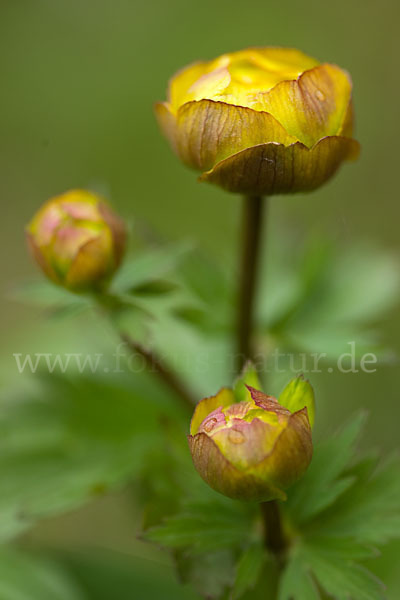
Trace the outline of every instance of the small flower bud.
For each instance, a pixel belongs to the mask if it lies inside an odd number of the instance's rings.
[[[311,430],[306,407],[292,413],[275,399],[247,385],[249,393],[248,399],[236,403],[233,391],[229,389],[223,389],[215,396],[200,401],[195,410],[191,424],[191,434],[188,438],[194,464],[201,477],[215,490],[231,498],[252,501],[266,501],[274,499],[286,499],[285,490],[298,480],[306,470],[311,460],[313,452]]]
[[[93,193],[83,190],[72,190],[62,195],[53,198],[43,205],[26,229],[28,244],[35,259],[43,271],[52,281],[73,291],[80,291],[100,289],[106,284],[118,267],[122,259],[125,247],[126,232],[124,223],[103,200]]]
[[[222,55],[213,60],[192,64],[175,74],[170,81],[167,101],[156,104],[156,114],[161,128],[174,150],[186,165],[202,172],[200,180],[219,185],[229,192],[260,195],[301,192],[316,189],[330,178],[344,161],[356,159],[360,145],[352,138],[353,118],[352,84],[349,74],[334,64],[322,63],[295,49],[288,48],[258,47]]]

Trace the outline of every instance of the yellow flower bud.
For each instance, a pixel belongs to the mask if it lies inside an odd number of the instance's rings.
[[[191,424],[191,433],[188,438],[194,464],[201,477],[215,490],[231,498],[252,501],[266,501],[274,499],[286,499],[285,490],[301,477],[311,461],[313,448],[307,406],[292,413],[275,399],[247,385],[249,392],[247,400],[236,402],[234,392],[229,389],[222,389],[217,395],[200,401],[195,410]]]
[[[43,205],[27,227],[26,232],[29,246],[34,257],[45,274],[53,281],[73,291],[79,291],[99,289],[105,285],[118,267],[122,259],[125,247],[126,233],[124,223],[103,200],[93,193],[83,190],[73,190],[53,198]]]
[[[260,195],[301,192],[315,189],[328,180],[344,160],[356,159],[360,146],[352,137],[353,117],[351,80],[349,74],[333,64],[323,64],[295,49],[266,47],[250,49],[223,55],[212,61],[192,64],[179,72],[170,80],[168,102],[156,103],[156,113],[160,126],[175,151],[185,164],[203,172],[199,180],[214,183],[231,192]]]

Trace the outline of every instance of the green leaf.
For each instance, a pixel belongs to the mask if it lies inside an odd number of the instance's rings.
[[[134,295],[145,296],[155,296],[169,294],[177,290],[177,284],[171,281],[166,280],[162,279],[155,279],[155,280],[144,283],[135,287],[133,291]]]
[[[279,588],[278,600],[320,600],[320,595],[311,575],[310,570],[296,557],[292,557],[285,569],[282,575]]]
[[[187,242],[182,242],[143,251],[127,258],[114,278],[111,289],[117,293],[124,293],[147,286],[153,282],[163,278],[168,274],[176,270],[178,266],[192,246]]]
[[[45,277],[39,280],[26,282],[13,291],[10,295],[12,299],[30,305],[34,305],[46,310],[49,315],[56,317],[63,316],[76,315],[92,306],[92,300],[90,296],[86,294],[77,294],[70,291],[49,281]]]
[[[306,588],[316,581],[322,599],[326,594],[336,600],[381,600],[386,597],[381,582],[360,563],[376,555],[375,546],[400,536],[400,467],[398,459],[390,461],[382,467],[376,468],[377,461],[375,456],[368,456],[353,464],[354,444],[363,420],[361,416],[354,420],[335,437],[317,446],[314,458],[309,471],[304,477],[289,493],[289,500],[282,508],[290,524],[298,533],[297,543],[291,551],[288,564],[282,582],[280,600],[317,598]]]
[[[348,247],[335,249],[332,244],[317,240],[311,241],[303,254],[293,262],[294,254],[290,247],[292,241],[286,241],[286,247],[282,248],[282,235],[278,245],[271,254],[274,264],[268,264],[266,271],[270,274],[261,290],[259,301],[261,317],[269,334],[279,341],[280,349],[295,350],[299,352],[324,353],[328,362],[335,360],[344,353],[349,352],[348,340],[356,341],[357,357],[369,352],[375,352],[383,361],[389,355],[382,346],[381,339],[370,327],[369,323],[379,319],[398,302],[400,286],[399,258],[369,244],[358,244]]]
[[[326,536],[318,537],[304,539],[293,549],[282,577],[279,594],[279,600],[318,600],[325,597],[324,591],[336,600],[383,600],[383,585],[375,576],[355,561],[371,556],[371,551],[365,548],[353,539],[343,540],[335,540]]]
[[[0,539],[7,539],[32,526],[38,519],[73,509],[107,491],[121,486],[139,473],[145,455],[157,445],[159,437],[159,415],[164,411],[178,419],[182,416],[175,406],[174,400],[164,389],[160,389],[147,375],[126,378],[123,374],[91,377],[83,376],[53,376],[44,378],[41,385],[32,386],[32,391],[21,398],[3,399],[0,419]]]
[[[199,554],[194,556],[189,553],[180,552],[176,556],[178,571],[181,580],[185,583],[190,583],[194,590],[207,600],[225,600],[232,583],[234,576],[234,560],[232,551],[227,549]]]
[[[70,575],[66,569],[52,561],[7,548],[0,550],[0,596],[2,600],[89,600],[81,588]]]
[[[151,600],[198,600],[198,595],[177,581],[170,564],[161,563],[133,556],[126,556],[117,552],[105,551],[97,551],[92,553],[85,552],[60,554],[59,561],[66,568],[85,594],[85,600],[109,600],[114,597],[119,600],[126,599]],[[57,600],[53,596],[50,600]]]
[[[347,600],[350,598],[358,600],[384,600],[385,597],[383,584],[371,573],[366,569],[353,561],[343,557],[342,553],[338,554],[325,546],[319,546],[305,545],[301,550],[301,560],[313,573],[324,590],[337,600]]]
[[[236,380],[234,384],[233,390],[235,395],[236,401],[239,402],[251,399],[250,394],[246,386],[248,385],[258,390],[261,390],[261,384],[255,367],[251,361],[248,361],[243,368],[242,372]]]
[[[334,437],[318,445],[315,449],[312,463],[304,476],[290,491],[288,500],[284,508],[289,514],[292,520],[299,525],[314,517],[335,502],[335,500],[349,488],[354,481],[354,476],[350,474],[346,475],[344,471],[353,455],[355,443],[358,437],[364,421],[364,415],[359,415],[354,419]]]
[[[315,398],[314,391],[309,381],[304,379],[301,375],[288,383],[279,396],[279,403],[293,413],[307,407],[310,424],[313,428],[315,417]]]
[[[400,465],[397,459],[389,462],[372,474],[359,478],[353,487],[348,490],[326,514],[324,531],[330,535],[346,537],[350,536],[366,544],[379,545],[396,538],[400,537],[400,509],[399,505],[400,489]]]
[[[232,593],[232,600],[239,600],[247,590],[254,588],[260,576],[264,564],[266,560],[266,554],[265,549],[261,542],[255,542],[248,546],[241,556],[237,564],[236,571],[236,575]]]
[[[186,256],[179,268],[179,273],[181,281],[197,300],[197,315],[192,322],[203,330],[227,332],[231,330],[234,316],[234,305],[232,298],[234,288],[230,279],[227,275],[227,269],[221,269],[215,260],[210,259],[197,249]],[[191,316],[186,313],[187,318]]]
[[[251,535],[252,523],[252,516],[249,512],[248,508],[240,503],[224,499],[206,502],[189,503],[177,514],[166,519],[161,525],[151,528],[146,533],[144,537],[150,541],[158,543],[163,546],[176,549],[181,548],[190,548],[192,552],[213,551],[242,544]]]

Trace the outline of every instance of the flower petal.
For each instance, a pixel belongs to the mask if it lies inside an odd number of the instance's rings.
[[[267,92],[260,92],[258,109],[271,113],[285,128],[292,135],[309,147],[312,147],[321,137],[338,135],[341,130],[347,111],[351,96],[352,86],[350,75],[335,65],[325,64],[306,71],[294,81],[283,81]]]
[[[48,248],[45,246],[41,248],[36,244],[35,237],[27,228],[26,233],[26,238],[29,249],[33,257],[44,273],[52,280],[57,283],[60,283],[60,279],[58,275],[51,265],[51,262],[48,258]]]
[[[188,436],[188,440],[194,464],[197,470],[206,483],[211,487],[218,492],[235,499],[261,502],[273,499],[277,499],[286,500],[286,494],[278,487],[272,483],[266,482],[251,474],[244,473],[235,467],[223,456],[218,447],[204,432],[193,436]]]
[[[322,139],[311,149],[298,142],[289,146],[273,143],[260,144],[239,152],[216,164],[214,168],[201,176],[200,180],[216,184],[231,192],[249,194],[270,195],[276,193],[290,193],[310,191],[319,187],[333,175],[344,160],[351,160],[357,158],[359,151],[359,145],[357,141],[339,136],[331,136]]]
[[[94,282],[104,283],[104,278],[110,273],[114,266],[113,262],[112,243],[112,236],[110,230],[102,230],[96,237],[89,240],[81,246],[74,259],[66,275],[65,281],[65,285],[73,289],[78,289],[91,286]]]
[[[353,136],[354,124],[354,106],[352,98],[351,98],[348,105],[345,116],[343,121],[342,126],[338,134],[342,136],[351,138]]]
[[[261,386],[260,380],[257,371],[255,367],[251,361],[247,361],[244,366],[241,373],[236,380],[234,384],[233,390],[236,398],[236,402],[249,401],[251,400],[251,396],[249,390],[247,386],[251,386],[254,388],[259,389]]]
[[[99,202],[98,207],[99,212],[102,218],[109,228],[112,236],[114,260],[114,266],[117,267],[121,264],[126,248],[127,233],[124,221],[115,213],[114,213],[106,202]]]
[[[297,138],[290,136],[275,118],[266,112],[258,112],[248,108],[209,100],[202,100],[198,102],[189,102],[178,110],[175,137],[176,150],[184,162],[195,169],[206,170],[211,168],[218,162],[244,149],[260,144],[272,141],[286,145],[296,142]],[[165,118],[163,127],[170,140],[172,127]]]
[[[185,67],[179,71],[170,79],[168,89],[168,99],[173,111],[176,111],[186,100],[187,93],[191,86],[201,77],[210,70],[209,62],[195,62]]]
[[[270,424],[265,422],[258,418],[254,418],[250,423],[242,419],[233,419],[230,427],[224,427],[211,436],[223,455],[235,466],[241,470],[246,470],[261,462],[268,456],[273,448],[276,441],[286,424]]]
[[[165,102],[157,102],[154,106],[155,114],[159,125],[162,132],[167,139],[171,145],[172,148],[177,154],[176,139],[177,128],[176,123],[176,116],[172,112],[169,104]]]
[[[247,385],[246,387],[250,393],[252,399],[257,407],[261,408],[266,411],[275,413],[279,419],[283,419],[286,420],[290,415],[290,411],[279,403],[277,399],[272,396],[268,395],[263,392],[252,387]]]
[[[311,431],[307,411],[307,407],[292,414],[289,418],[287,426],[282,431],[269,455],[261,462],[253,467],[250,472],[257,477],[263,478],[271,481],[278,487],[284,489],[288,488],[300,478],[306,470],[311,461],[313,450]]]
[[[320,64],[316,59],[305,54],[301,51],[295,48],[266,46],[268,47],[258,47],[250,48],[242,52],[250,53],[255,55],[257,61],[263,69],[284,73],[286,80],[290,77],[295,77],[299,74]]]
[[[224,408],[234,403],[235,399],[233,391],[228,388],[222,388],[216,395],[203,399],[196,405],[191,421],[190,430],[191,435],[195,435],[198,431],[201,424],[208,415],[220,407]]]

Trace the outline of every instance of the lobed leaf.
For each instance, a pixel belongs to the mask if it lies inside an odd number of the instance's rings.
[[[359,415],[350,422],[339,434],[316,447],[310,467],[302,479],[291,489],[288,501],[284,508],[289,514],[291,519],[298,525],[303,523],[314,517],[335,502],[336,499],[352,485],[355,477],[342,474],[353,456],[355,443],[364,422],[364,415]]]
[[[262,569],[267,558],[264,546],[259,542],[254,542],[247,547],[241,555],[236,567],[236,575],[232,591],[231,600],[237,600],[243,596],[244,592],[253,588],[256,584],[260,576]]]

